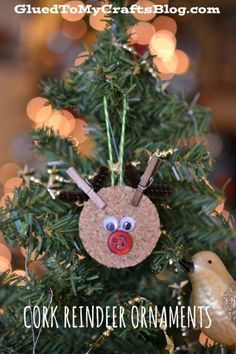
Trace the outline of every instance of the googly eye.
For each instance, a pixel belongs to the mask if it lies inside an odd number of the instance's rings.
[[[104,219],[103,226],[106,231],[112,232],[118,229],[118,221],[115,217],[111,216],[109,216]]]
[[[126,216],[127,217],[123,217],[120,221],[120,226],[121,230],[126,231],[132,231],[134,229],[135,225],[135,221],[130,217]]]

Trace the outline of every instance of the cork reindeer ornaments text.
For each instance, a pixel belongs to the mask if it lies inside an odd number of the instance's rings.
[[[148,197],[143,194],[145,190],[150,184],[156,169],[159,164],[159,158],[153,154],[137,188],[135,189],[124,185],[120,185],[103,188],[96,193],[89,183],[81,178],[74,168],[70,168],[67,172],[71,178],[83,192],[87,194],[89,199],[85,204],[81,212],[79,222],[79,235],[86,250],[90,256],[100,263],[108,267],[119,268],[131,267],[137,265],[149,256],[155,247],[160,235],[160,219],[156,207]]]

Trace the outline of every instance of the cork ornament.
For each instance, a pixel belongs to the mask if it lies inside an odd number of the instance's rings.
[[[103,188],[96,193],[90,184],[81,178],[74,168],[70,168],[67,172],[70,177],[77,185],[89,198],[85,203],[80,215],[79,222],[79,233],[82,243],[89,255],[97,261],[105,266],[115,268],[124,268],[134,266],[140,263],[150,255],[155,247],[160,236],[160,219],[156,208],[152,201],[143,193],[151,184],[155,171],[159,164],[159,160],[156,155],[152,155],[145,171],[136,189],[125,185],[118,185]]]

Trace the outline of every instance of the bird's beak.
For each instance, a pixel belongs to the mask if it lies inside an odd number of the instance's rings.
[[[183,267],[186,270],[191,273],[195,272],[194,271],[194,265],[193,261],[189,261],[185,259],[183,259],[180,261],[179,262]]]

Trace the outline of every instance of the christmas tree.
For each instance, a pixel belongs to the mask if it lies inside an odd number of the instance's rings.
[[[216,210],[224,195],[210,184],[208,176],[212,168],[212,162],[204,137],[210,126],[210,111],[196,104],[195,100],[188,103],[184,95],[177,97],[159,77],[153,61],[155,50],[139,53],[132,44],[128,27],[137,23],[132,15],[112,14],[107,21],[107,30],[100,34],[92,51],[81,65],[71,69],[64,80],[50,79],[41,83],[42,95],[56,111],[67,110],[86,119],[89,127],[89,138],[95,145],[93,157],[87,158],[78,153],[73,140],[66,138],[47,127],[31,131],[32,142],[36,155],[48,161],[48,173],[36,178],[27,170],[22,171],[23,186],[15,189],[13,197],[8,199],[6,207],[1,209],[1,231],[9,245],[25,247],[26,252],[24,277],[8,272],[1,274],[0,352],[17,354],[38,353],[66,354],[81,353],[153,354],[162,353],[217,353],[218,347],[207,348],[198,343],[199,332],[190,328],[177,328],[168,326],[147,326],[134,316],[139,325],[135,326],[130,317],[132,309],[146,308],[148,322],[148,308],[157,311],[159,325],[163,308],[189,305],[191,287],[186,282],[188,276],[179,263],[185,258],[190,259],[194,253],[204,250],[211,250],[219,255],[232,275],[236,272],[235,257],[228,247],[228,243],[233,237],[232,225]],[[161,227],[161,235],[151,255],[135,266],[120,269],[104,266],[91,257],[80,238],[78,222],[85,203],[85,196],[68,176],[66,171],[72,167],[90,183],[96,192],[104,187],[128,185],[135,189],[152,155],[158,156],[160,162],[149,190],[148,196],[158,211]],[[121,307],[125,310],[123,316],[126,326],[116,326],[115,313],[111,313],[109,319],[98,328],[88,325],[73,326],[71,315],[65,325],[65,306],[72,314],[72,308],[77,307],[77,324],[80,308],[99,307]],[[33,258],[40,259],[41,266],[41,276],[31,271],[30,266]],[[37,309],[43,308],[48,317],[43,326]],[[96,221],[92,216],[86,221],[96,228]],[[117,6],[128,5],[126,1],[113,1]],[[109,254],[102,253],[104,264]],[[56,320],[51,314],[52,307],[56,312]],[[143,239],[143,249],[148,247]]]

